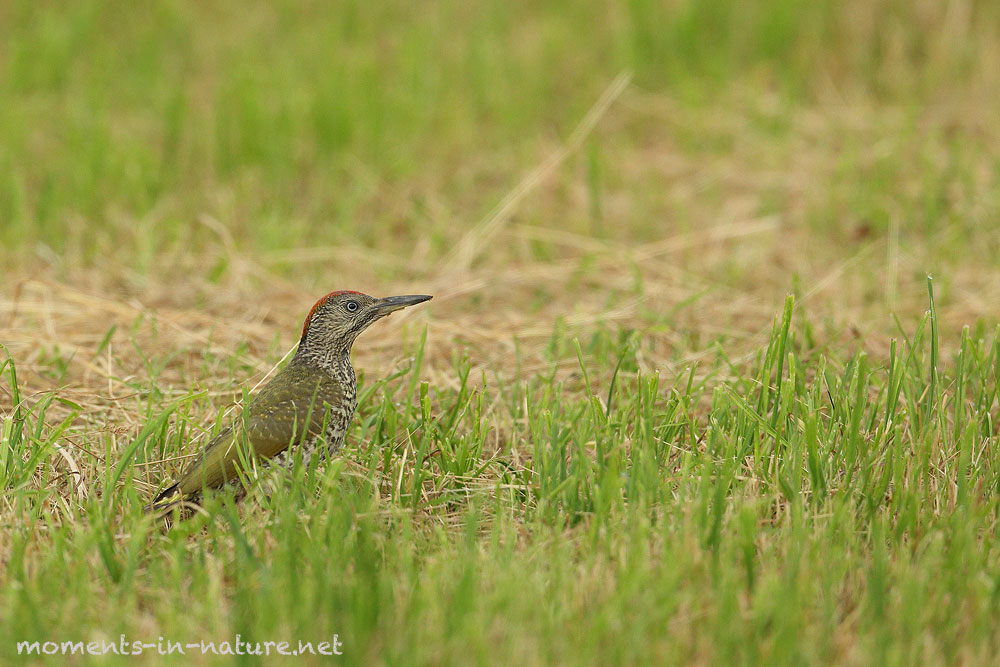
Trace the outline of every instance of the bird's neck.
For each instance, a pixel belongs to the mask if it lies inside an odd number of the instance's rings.
[[[350,360],[349,348],[344,349],[331,346],[325,346],[311,345],[305,338],[301,342],[291,363],[308,365],[322,369],[339,379],[343,379],[354,376],[353,369]]]

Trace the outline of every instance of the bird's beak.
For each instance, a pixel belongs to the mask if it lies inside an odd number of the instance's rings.
[[[432,295],[404,295],[400,296],[394,296],[382,298],[377,300],[374,305],[377,310],[383,315],[387,315],[403,308],[421,303],[431,299]]]

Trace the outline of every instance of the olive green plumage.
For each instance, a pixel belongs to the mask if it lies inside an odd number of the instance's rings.
[[[355,337],[374,321],[399,309],[432,298],[425,295],[411,295],[378,299],[356,292],[332,292],[319,300],[307,316],[298,348],[293,360],[255,395],[242,415],[207,444],[197,458],[188,464],[176,482],[162,491],[146,510],[163,513],[188,500],[197,500],[204,489],[215,489],[238,479],[237,468],[248,453],[264,464],[287,460],[292,452],[300,447],[303,459],[308,460],[321,442],[325,442],[326,451],[331,453],[340,448],[356,407],[356,381],[349,355]],[[244,451],[240,439],[247,443]]]
[[[241,422],[226,428],[208,444],[199,457],[190,464],[177,482],[174,491],[186,496],[198,493],[203,487],[215,488],[236,478],[236,465],[239,460],[235,435],[243,430],[254,455],[266,460],[274,457],[305,438],[313,439],[322,434],[325,421],[345,421],[337,416],[347,408],[345,400],[354,390],[347,390],[320,368],[293,363],[280,372],[250,403]]]

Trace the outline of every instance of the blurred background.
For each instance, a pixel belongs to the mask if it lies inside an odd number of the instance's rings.
[[[478,2],[13,2],[0,3],[0,240],[7,343],[30,357],[42,341],[92,353],[112,321],[154,311],[195,336],[178,346],[211,339],[232,350],[244,338],[260,354],[293,344],[299,321],[315,298],[332,289],[434,292],[432,349],[467,346],[480,363],[499,362],[519,342],[540,354],[563,327],[586,336],[601,328],[643,332],[639,366],[678,368],[719,340],[739,351],[760,344],[789,290],[799,296],[799,314],[828,338],[861,336],[876,349],[895,328],[890,312],[909,315],[926,309],[925,272],[937,275],[941,320],[951,326],[993,321],[1000,291],[997,212],[1000,181],[1000,4],[984,0],[773,0]]]
[[[318,640],[340,631],[356,664],[591,664],[602,653],[609,664],[994,664],[999,649],[995,426],[997,344],[986,344],[1000,317],[1000,3],[995,0],[575,0],[523,1],[0,0],[0,618],[0,657],[15,654],[15,640],[257,638]],[[436,298],[369,328],[353,348],[361,383],[359,408],[341,455],[321,475],[295,476],[280,494],[199,516],[162,535],[138,519],[141,507],[296,343],[302,320],[318,296],[345,287],[379,295],[426,292]],[[928,307],[927,274],[932,274],[937,318],[910,345]],[[795,300],[782,329],[770,335],[790,292]]]

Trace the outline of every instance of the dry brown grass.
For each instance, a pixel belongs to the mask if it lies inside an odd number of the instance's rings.
[[[176,381],[185,355],[228,354],[243,340],[249,347],[248,361],[263,374],[277,360],[269,344],[277,336],[283,350],[293,345],[298,322],[312,301],[328,288],[357,287],[380,293],[420,290],[435,294],[435,302],[416,321],[428,323],[428,379],[447,384],[453,351],[468,348],[477,370],[504,370],[517,338],[527,370],[548,363],[540,354],[557,318],[581,333],[599,324],[642,331],[642,368],[674,371],[709,351],[703,343],[723,336],[732,358],[758,348],[794,281],[803,286],[798,303],[831,333],[851,330],[874,351],[882,351],[895,329],[890,313],[910,322],[926,308],[923,274],[939,276],[939,312],[946,341],[964,325],[993,318],[1000,293],[1000,275],[989,269],[1000,235],[987,221],[998,209],[990,189],[995,156],[964,143],[998,145],[1000,137],[977,107],[943,103],[912,113],[862,100],[848,105],[805,109],[789,117],[766,98],[739,95],[707,116],[632,87],[615,106],[603,97],[594,108],[607,114],[597,129],[610,154],[601,233],[590,233],[586,179],[576,153],[586,133],[573,134],[567,144],[539,149],[546,157],[476,225],[447,219],[457,238],[445,257],[424,247],[373,249],[352,243],[254,255],[244,251],[222,223],[205,215],[203,223],[217,233],[217,242],[181,256],[175,248],[140,278],[110,257],[100,267],[51,267],[29,259],[7,276],[6,296],[0,303],[0,334],[34,391],[54,388],[38,374],[44,350],[56,348],[73,357],[61,390],[74,399],[116,400],[127,391],[125,381],[144,372],[124,333],[135,325],[135,341],[143,350],[180,350],[163,381]],[[392,367],[403,317],[368,333],[357,345],[357,364],[377,375]],[[942,193],[954,222],[925,231],[911,209],[925,194],[929,174],[943,182]],[[848,192],[883,161],[892,168],[883,192],[874,191],[861,205],[886,212],[887,220],[872,222]],[[677,147],[674,135],[691,133],[727,149],[691,152]],[[201,276],[222,255],[231,267],[221,282],[207,283]],[[778,141],[754,125],[770,112],[784,128]],[[692,306],[679,308],[666,327],[651,327],[651,315],[665,313],[697,294]],[[119,328],[101,359],[92,355],[111,324]],[[126,414],[88,403],[88,413],[115,413],[114,422],[135,424]],[[199,382],[229,393],[228,379],[202,377]],[[958,136],[962,173],[952,175]],[[580,127],[589,131],[597,118],[588,118]],[[615,142],[617,136],[639,136],[635,141]],[[635,202],[640,191],[651,201]],[[608,90],[620,94],[620,81]]]

